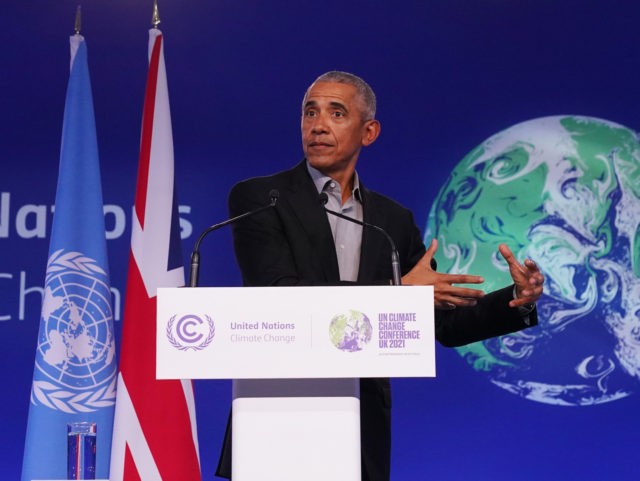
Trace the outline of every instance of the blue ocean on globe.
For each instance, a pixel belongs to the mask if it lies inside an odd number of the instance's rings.
[[[433,203],[425,232],[425,243],[436,237],[440,245],[436,257],[441,271],[482,275],[486,280],[482,288],[487,292],[511,284],[506,263],[496,249],[504,241],[521,261],[529,257],[537,262],[545,276],[545,293],[538,303],[539,326],[516,333],[457,348],[458,352],[472,368],[506,391],[533,401],[564,406],[591,405],[618,400],[639,391],[640,383],[640,146],[636,131],[610,121],[580,116],[552,116],[523,122],[494,135],[470,152],[455,168]]]

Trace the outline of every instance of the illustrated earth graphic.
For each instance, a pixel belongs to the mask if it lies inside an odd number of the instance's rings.
[[[361,351],[371,340],[373,329],[371,322],[366,315],[359,311],[351,310],[344,314],[340,314],[333,317],[330,324],[329,331],[329,337],[334,346],[341,350],[349,352]]]
[[[432,205],[425,233],[425,243],[436,237],[440,245],[436,256],[440,271],[481,275],[486,280],[482,288],[487,292],[509,285],[511,281],[506,264],[498,252],[498,244],[507,243],[521,262],[528,257],[536,261],[545,276],[545,293],[538,303],[539,326],[516,333],[457,348],[458,352],[474,370],[487,376],[491,382],[513,394],[538,402],[570,406],[599,404],[624,398],[638,391],[640,383],[640,145],[636,132],[610,121],[580,116],[553,116],[523,122],[494,135],[470,152],[455,168]]]

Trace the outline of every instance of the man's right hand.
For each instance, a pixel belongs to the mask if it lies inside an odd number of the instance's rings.
[[[440,273],[432,269],[431,265],[431,261],[437,251],[438,245],[437,240],[433,239],[429,247],[424,255],[416,265],[402,279],[402,285],[430,285],[434,287],[434,304],[437,309],[453,309],[457,307],[470,307],[476,305],[478,299],[484,297],[484,291],[480,290],[463,287],[457,287],[453,284],[480,284],[484,282],[484,278],[480,276],[461,274],[452,274]]]

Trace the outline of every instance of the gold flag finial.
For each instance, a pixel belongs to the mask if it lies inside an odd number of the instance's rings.
[[[158,0],[154,0],[153,7],[152,22],[151,22],[154,29],[157,29],[161,21],[159,15],[157,1]]]
[[[76,12],[74,28],[76,36],[77,35],[79,35],[81,31],[81,25],[82,21],[81,16],[81,6],[79,5],[78,4]]]

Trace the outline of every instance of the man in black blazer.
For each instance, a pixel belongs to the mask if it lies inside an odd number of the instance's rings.
[[[233,231],[234,247],[245,285],[251,286],[360,284],[364,285],[389,284],[392,278],[389,243],[379,232],[362,228],[326,213],[318,195],[325,191],[331,209],[384,229],[395,242],[399,253],[403,284],[434,285],[436,339],[445,346],[458,346],[517,331],[538,323],[534,302],[541,296],[544,278],[533,261],[518,262],[505,244],[499,250],[507,262],[514,284],[505,288],[485,295],[483,291],[456,285],[483,283],[480,276],[438,273],[433,258],[438,246],[435,240],[426,248],[410,211],[385,196],[365,188],[355,170],[361,147],[373,144],[380,132],[380,124],[375,118],[375,96],[369,86],[359,77],[343,72],[330,72],[319,77],[308,89],[303,100],[301,128],[305,159],[291,169],[271,176],[249,179],[234,186],[229,197],[230,214],[235,216],[265,204],[272,188],[280,192],[276,207],[235,224]],[[367,481],[388,481],[390,474],[390,388],[388,379],[362,379],[360,383],[362,466],[362,480]],[[226,450],[221,459],[218,475],[229,475],[229,454]]]

